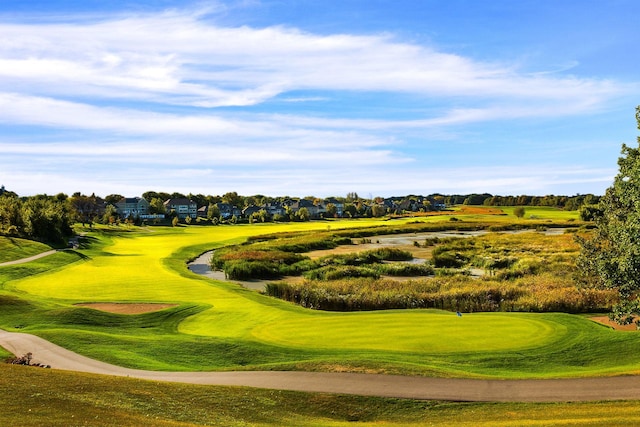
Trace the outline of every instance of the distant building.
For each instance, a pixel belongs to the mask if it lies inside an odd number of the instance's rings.
[[[198,212],[197,203],[191,200],[184,198],[179,198],[175,199],[170,199],[164,202],[164,204],[167,214],[171,214],[171,211],[175,211],[179,219],[184,219],[189,217],[196,220]]]
[[[223,220],[229,220],[234,216],[237,218],[242,215],[242,211],[237,207],[227,203],[217,203],[217,206],[220,212],[220,215]]]
[[[123,218],[134,217],[140,217],[143,215],[149,215],[149,203],[144,198],[140,197],[136,197],[128,198],[124,197],[115,204],[117,211],[118,215]]]

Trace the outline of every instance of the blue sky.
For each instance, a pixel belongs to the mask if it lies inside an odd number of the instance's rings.
[[[341,196],[354,191],[363,196],[486,192],[503,195],[603,193],[614,177],[622,143],[634,145],[638,134],[634,113],[640,101],[639,32],[640,4],[637,0],[530,0],[314,1],[308,0],[180,1],[42,1],[0,2],[0,184],[22,195],[84,192],[133,196],[148,190],[219,195],[232,190],[244,195]]]

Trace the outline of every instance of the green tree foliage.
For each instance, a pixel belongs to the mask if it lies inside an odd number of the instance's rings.
[[[525,208],[521,206],[517,206],[519,207],[514,208],[513,212],[515,216],[519,218],[523,218],[525,214]]]
[[[333,203],[328,203],[326,206],[326,217],[332,218],[336,216],[337,212],[337,206]]]
[[[106,206],[105,211],[103,217],[103,223],[106,224],[113,224],[117,222],[119,217],[115,206],[111,204],[110,204]]]
[[[66,237],[72,235],[71,222],[71,216],[69,210],[69,204],[65,198],[41,195],[27,198],[23,201],[19,198],[5,194],[0,199],[0,233],[54,243],[62,243]]]
[[[147,200],[150,200],[149,207],[149,212],[152,214],[165,214],[166,212],[166,208],[162,199],[158,197],[154,197],[152,198]]]
[[[622,157],[618,158],[619,172],[615,178],[612,186],[607,189],[599,204],[600,212],[594,217],[596,228],[591,238],[579,238],[582,248],[578,261],[581,281],[589,286],[614,289],[618,291],[620,299],[612,314],[612,318],[623,324],[630,324],[640,314],[640,301],[638,295],[640,288],[640,149],[622,145]],[[640,105],[636,110],[636,119],[640,130]],[[637,142],[640,146],[640,136]]]
[[[124,196],[123,196],[119,194],[109,194],[111,195],[107,195],[105,198],[106,203],[115,205],[115,204],[121,200]]]
[[[217,204],[210,204],[208,205],[207,214],[207,218],[212,220],[215,219],[220,219],[221,213],[219,208]]]
[[[72,219],[83,224],[88,223],[90,224],[99,217],[103,208],[103,200],[93,194],[91,196],[87,196],[80,193],[75,193],[69,200],[71,209]]]
[[[305,207],[301,207],[296,214],[296,217],[301,221],[309,221],[310,219],[310,214],[307,208]]]
[[[386,207],[383,205],[378,204],[374,204],[371,208],[373,218],[374,217],[381,217],[385,215],[386,213]]]
[[[237,192],[226,192],[222,197],[222,201],[231,205],[234,206],[240,207],[240,208],[244,206],[244,197],[240,196]]]
[[[10,196],[6,192],[0,199],[0,234],[13,235],[19,235],[23,227],[21,212],[21,207],[22,203],[18,197]]]

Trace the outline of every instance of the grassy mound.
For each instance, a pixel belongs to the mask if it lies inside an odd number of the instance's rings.
[[[29,240],[11,237],[0,236],[0,263],[26,258],[53,249],[49,246],[42,243]]]

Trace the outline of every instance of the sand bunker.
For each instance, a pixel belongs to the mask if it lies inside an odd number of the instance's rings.
[[[117,314],[139,314],[157,311],[177,306],[177,304],[147,303],[83,303],[75,305]]]
[[[627,325],[621,325],[611,320],[606,316],[602,316],[598,317],[591,317],[590,320],[598,322],[611,327],[617,330],[626,331],[636,331],[637,329],[636,325],[632,323],[633,324]]]

